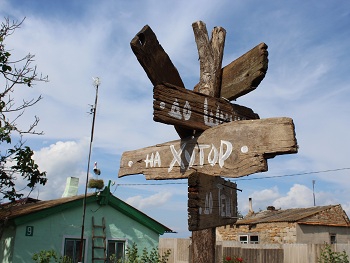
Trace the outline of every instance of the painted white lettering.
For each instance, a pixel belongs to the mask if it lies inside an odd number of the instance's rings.
[[[185,157],[189,167],[192,167],[194,163],[196,155],[196,150],[195,147],[192,151],[192,152],[191,156],[190,154],[186,149],[185,152]]]
[[[212,110],[210,110],[208,106],[208,101],[206,97],[204,100],[203,108],[204,124],[211,127],[216,126],[225,122],[229,122],[233,120],[233,115],[230,113],[226,113],[220,110],[220,108],[218,105],[217,107],[214,114]],[[237,116],[235,116],[235,120],[240,120],[238,119],[240,118],[237,119]]]
[[[168,169],[168,172],[172,171],[173,168],[176,163],[178,163],[183,170],[184,166],[184,165],[181,159],[181,155],[183,150],[186,146],[186,143],[184,143],[181,147],[181,148],[178,153],[173,145],[170,145],[171,152],[173,156],[173,159]]]
[[[146,167],[147,169],[149,164],[151,168],[152,166],[153,168],[154,154],[152,153],[150,158],[149,159],[149,154],[147,154],[146,158],[147,159],[143,161],[146,163]]]
[[[186,120],[186,121],[190,119],[191,115],[191,107],[188,101],[187,100],[184,106],[183,113],[184,120]]]
[[[220,150],[219,157],[219,166],[222,168],[224,165],[225,160],[229,158],[229,157],[232,152],[232,144],[228,141],[221,140]],[[226,150],[224,153],[223,145],[226,145]]]
[[[208,193],[206,193],[205,205],[204,214],[208,215],[211,214],[212,214],[213,206],[213,199],[211,191],[208,195]]]
[[[177,119],[182,119],[182,117],[180,111],[179,103],[178,102],[176,98],[175,101],[172,106],[171,109],[171,110],[168,114],[173,117]]]
[[[220,149],[213,144],[210,145],[206,144],[196,144],[196,145],[191,152],[186,148],[187,143],[183,143],[178,151],[174,145],[170,145],[170,150],[172,154],[173,158],[169,165],[168,172],[171,172],[175,166],[179,166],[183,169],[193,167],[195,164],[202,167],[207,164],[214,166],[218,163],[221,168],[224,167],[225,162],[230,156],[232,152],[233,148],[232,143],[228,141],[222,140],[220,142]],[[161,157],[157,151],[155,156],[151,155],[151,158],[147,154],[146,163],[146,167],[148,167],[148,162],[152,167],[158,165],[160,168],[161,164]],[[210,150],[208,151],[205,150],[210,148]]]
[[[225,217],[226,215],[225,210],[226,212],[226,197],[223,193],[220,197],[220,216]]]
[[[204,149],[206,149],[210,147],[209,145],[201,144],[202,145],[198,145],[199,153],[199,165],[202,167],[204,164]]]
[[[156,167],[156,165],[159,167],[161,167],[161,160],[159,152],[157,151],[155,155],[154,160],[153,167]]]
[[[212,143],[212,147],[208,155],[208,163],[212,166],[213,166],[217,163],[218,157],[218,151],[214,145]]]

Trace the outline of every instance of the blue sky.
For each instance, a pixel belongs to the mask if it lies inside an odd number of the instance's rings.
[[[276,117],[291,117],[295,122],[299,153],[294,155],[278,156],[268,161],[270,171],[252,175],[235,180],[242,192],[238,192],[238,208],[243,214],[247,214],[249,197],[253,197],[253,210],[258,211],[272,204],[278,208],[304,207],[313,206],[312,180],[315,180],[316,205],[340,204],[350,216],[349,168],[350,144],[348,139],[350,107],[350,76],[349,72],[350,56],[348,50],[350,43],[350,1],[344,0],[304,1],[300,0],[284,1],[181,1],[121,1],[64,0],[58,1],[36,0],[0,0],[0,12],[2,17],[8,16],[12,19],[21,20],[26,17],[23,27],[8,39],[7,46],[17,58],[30,53],[34,54],[39,71],[49,76],[50,82],[37,84],[33,89],[15,91],[18,98],[43,95],[44,99],[28,111],[21,125],[25,125],[35,113],[41,118],[39,129],[46,133],[42,136],[27,137],[28,144],[35,150],[35,158],[42,169],[47,171],[48,181],[46,187],[37,187],[30,196],[42,199],[59,198],[63,192],[67,176],[79,176],[81,185],[79,192],[82,193],[86,173],[91,125],[90,104],[94,103],[95,91],[92,85],[92,77],[98,76],[101,80],[92,157],[102,171],[101,177],[106,181],[111,180],[117,184],[111,188],[114,194],[177,232],[169,237],[186,237],[190,235],[187,229],[187,180],[146,181],[142,174],[117,178],[120,157],[123,152],[177,139],[178,135],[171,126],[154,122],[152,104],[152,85],[130,48],[130,41],[145,24],[150,25],[161,44],[179,71],[187,89],[192,90],[199,79],[199,68],[198,55],[191,24],[199,20],[205,21],[209,33],[215,25],[227,29],[223,65],[226,65],[258,44],[264,42],[268,45],[269,57],[269,68],[265,78],[256,90],[238,99],[237,103],[251,108],[263,118]]]

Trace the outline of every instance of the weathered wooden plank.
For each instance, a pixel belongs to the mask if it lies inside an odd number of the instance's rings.
[[[189,231],[193,231],[233,224],[237,221],[237,185],[220,177],[215,177],[200,173],[192,173],[188,179],[188,223]]]
[[[191,251],[191,259],[190,263],[215,263],[215,259],[216,235],[216,229],[214,228],[208,228],[210,229],[206,229],[197,231],[192,231],[192,235],[191,240],[192,238]]]
[[[165,179],[186,178],[194,172],[199,172],[214,176],[239,177],[259,172],[267,171],[267,163],[266,159],[282,154],[296,153],[298,148],[295,136],[293,120],[289,118],[281,117],[283,118],[275,118],[256,120],[247,120],[227,123],[208,129],[198,136],[186,139],[169,142],[133,151],[124,152],[120,162],[119,177],[134,174],[144,174],[147,179]]]
[[[166,84],[158,85],[154,88],[154,101],[153,105],[154,111],[154,121],[160,122],[173,125],[181,126],[185,128],[199,131],[203,131],[211,127],[213,127],[223,123],[240,120],[259,119],[259,116],[249,108],[236,104],[232,104],[224,99],[211,97],[203,94],[165,83]]]
[[[159,43],[155,34],[150,27],[147,25],[142,28],[142,30],[137,33],[130,43],[131,48],[139,62],[145,71],[148,77],[154,86],[166,82],[170,83],[179,87],[185,88],[185,87],[178,71],[172,62],[167,54]],[[174,126],[180,138],[185,138],[193,134],[193,131],[184,129],[185,128]]]
[[[131,48],[139,62],[145,71],[148,77],[154,86],[162,83],[163,82],[167,82],[180,87],[185,87],[178,71],[167,54],[159,43],[155,34],[149,26],[145,25],[136,35],[131,41],[130,44]]]
[[[216,98],[220,97],[221,76],[222,74],[221,69],[224,46],[226,32],[223,28],[219,27],[214,28],[212,32],[212,36],[209,43],[209,39],[205,24],[201,20],[192,24],[198,49],[200,64],[200,83],[193,89],[199,92]],[[193,258],[191,263],[215,263],[215,242],[216,244],[215,228],[193,231],[192,234]]]
[[[220,27],[215,27],[212,31],[212,35],[210,41],[208,34],[205,23],[201,21],[197,21],[192,24],[193,29],[198,51],[200,64],[200,80],[199,84],[195,87],[195,91],[214,97],[220,97],[221,77],[222,73],[221,70],[224,47],[226,32],[224,28]]]
[[[267,49],[268,47],[265,43],[261,43],[255,47],[223,68],[222,71],[221,94],[220,96],[225,98],[229,100],[233,100],[250,92],[256,89],[260,83],[264,78],[268,68],[268,53]]]

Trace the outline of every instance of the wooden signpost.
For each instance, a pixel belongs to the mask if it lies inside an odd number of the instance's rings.
[[[216,177],[200,173],[194,173],[188,177],[188,212],[189,216],[188,223],[188,227],[190,231],[196,231],[235,223],[237,220],[237,185],[220,177]]]
[[[258,114],[254,113],[251,109],[237,104],[232,104],[225,99],[210,97],[201,93],[196,92],[185,89],[166,83],[161,85],[157,85],[154,89],[154,101],[153,105],[154,111],[154,116],[153,121],[185,127],[187,129],[193,129],[199,131],[203,131],[207,129],[218,125],[224,123],[240,120],[259,119]]]
[[[210,128],[199,135],[185,139],[163,143],[137,150],[124,152],[121,158],[119,173],[119,177],[135,174],[144,174],[147,179],[173,179],[186,178],[191,174],[195,172],[199,172],[214,176],[239,177],[259,172],[267,171],[267,159],[279,154],[297,153],[297,148],[292,119],[288,118],[272,118],[270,119],[235,121]]]
[[[119,177],[143,173],[147,179],[167,179],[188,178],[188,197],[189,229],[192,233],[192,263],[215,263],[215,227],[235,223],[237,218],[237,194],[236,184],[221,178],[220,176],[235,178],[259,172],[267,171],[267,159],[283,154],[296,153],[298,149],[293,120],[287,117],[262,119],[249,108],[228,102],[254,90],[265,76],[268,66],[267,44],[261,43],[225,67],[221,68],[226,32],[222,27],[214,27],[210,40],[205,24],[199,21],[192,24],[200,61],[200,80],[193,91],[187,90],[176,68],[160,44],[151,28],[146,25],[132,40],[130,44],[134,53],[153,85],[154,96],[154,121],[173,125],[181,139],[136,150],[124,152],[120,162]]]

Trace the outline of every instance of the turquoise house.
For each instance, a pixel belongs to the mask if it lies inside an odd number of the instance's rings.
[[[79,196],[68,197],[52,200],[31,202],[23,204],[18,203],[0,207],[0,230],[1,238],[0,263],[25,262],[33,262],[32,258],[33,254],[45,250],[53,249],[61,255],[69,255],[76,263],[80,251],[84,194]],[[85,202],[86,206],[83,240],[83,262],[109,262],[109,256],[114,255],[118,258],[123,258],[127,247],[135,243],[140,253],[145,248],[149,251],[153,248],[158,248],[159,236],[172,230],[114,196],[110,192],[107,187],[101,192],[88,194]]]

